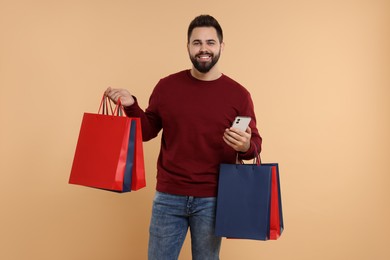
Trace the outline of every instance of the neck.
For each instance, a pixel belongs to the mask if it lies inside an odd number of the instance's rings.
[[[222,75],[222,73],[214,66],[209,72],[203,73],[199,72],[196,68],[192,67],[191,71],[191,75],[197,79],[205,81],[210,81],[215,80],[221,77]]]

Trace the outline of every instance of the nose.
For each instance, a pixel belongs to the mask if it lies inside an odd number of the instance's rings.
[[[207,50],[206,46],[207,48],[206,44],[202,43],[200,46],[200,51],[203,52]]]

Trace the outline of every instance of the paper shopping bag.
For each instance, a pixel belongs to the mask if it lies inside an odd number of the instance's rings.
[[[145,171],[143,151],[142,134],[141,122],[140,118],[132,118],[132,125],[134,122],[135,126],[134,137],[134,155],[133,160],[134,162],[132,174],[132,180],[131,189],[135,191],[140,189],[146,186]]]
[[[281,202],[278,164],[221,164],[220,168],[218,188],[216,217],[215,234],[222,237],[245,239],[263,240],[276,239],[280,236],[284,228]]]
[[[69,181],[69,183],[119,192],[127,192],[132,190],[133,182],[133,173],[136,169],[134,158],[143,158],[143,150],[135,147],[142,146],[142,135],[141,142],[137,141],[137,127],[141,127],[139,119],[119,116],[120,106],[120,101],[112,115],[105,115],[99,114],[103,103],[103,113],[108,111],[107,98],[103,97],[102,101],[98,114],[85,113],[82,122]],[[137,168],[144,169],[141,163]],[[143,172],[139,169],[138,172]]]

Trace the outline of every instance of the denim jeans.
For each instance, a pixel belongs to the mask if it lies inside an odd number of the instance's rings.
[[[191,236],[192,260],[218,260],[221,243],[221,238],[214,235],[216,201],[215,197],[202,198],[189,196],[182,196],[156,192],[153,203],[152,218],[151,216],[148,256],[149,260],[177,260],[189,227]]]

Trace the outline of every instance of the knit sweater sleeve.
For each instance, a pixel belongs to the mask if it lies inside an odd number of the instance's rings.
[[[251,138],[250,147],[248,151],[244,153],[238,153],[238,159],[243,160],[247,160],[252,159],[256,156],[260,154],[262,146],[262,139],[259,133],[257,126],[257,120],[254,111],[254,105],[251,97],[248,91],[246,98],[246,100],[242,103],[243,105],[241,109],[242,109],[240,114],[250,116],[252,119],[249,125],[251,129],[252,133]]]
[[[142,131],[143,141],[148,141],[156,137],[162,128],[161,120],[157,112],[150,109],[152,103],[152,107],[157,107],[154,93],[152,94],[149,101],[149,108],[145,110],[141,109],[137,100],[133,95],[135,102],[132,106],[124,107],[125,112],[128,117],[139,117],[141,120]]]

